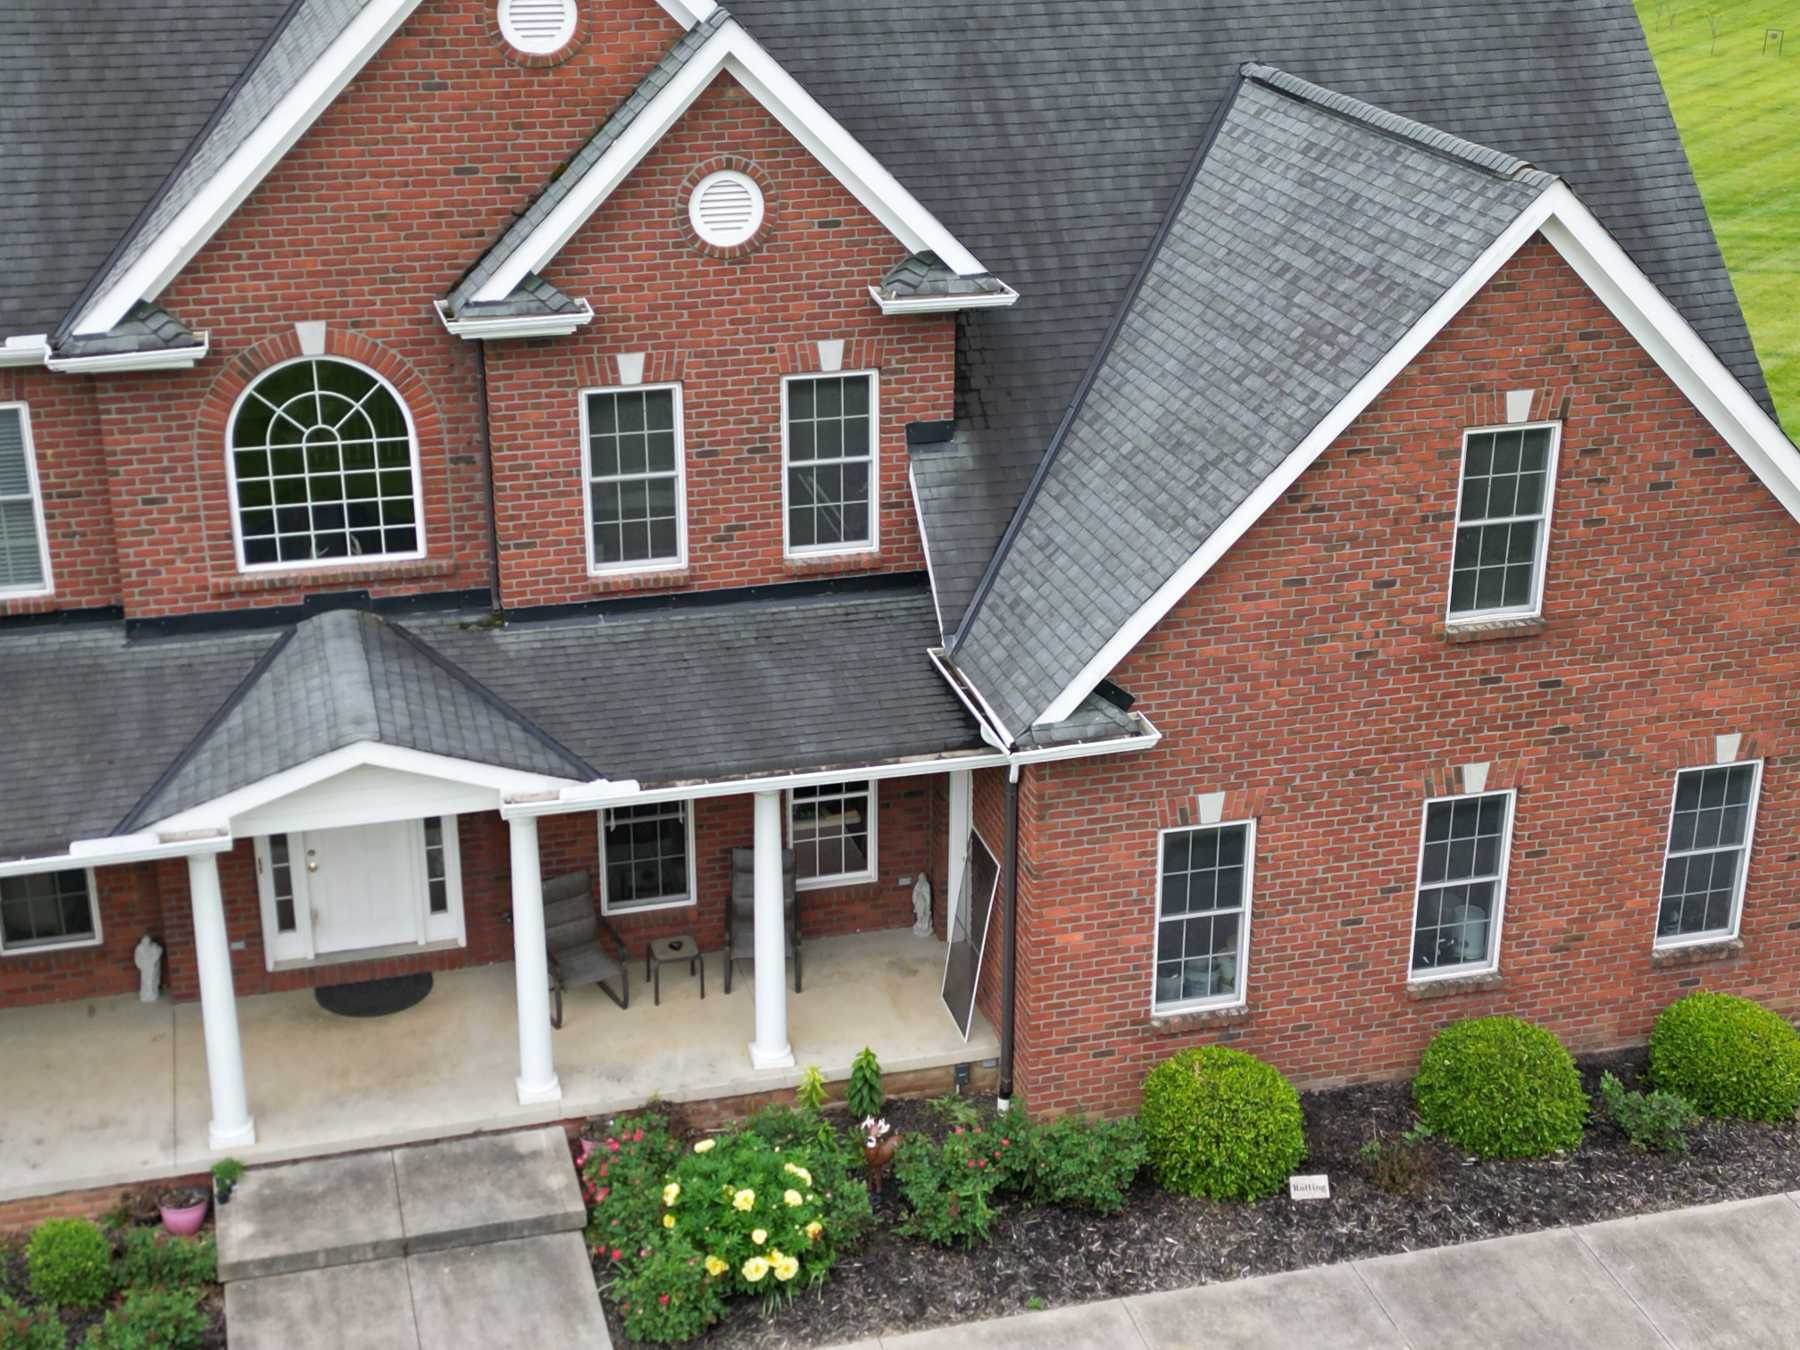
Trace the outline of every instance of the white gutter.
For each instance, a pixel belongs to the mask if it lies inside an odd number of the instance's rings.
[[[563,314],[492,317],[451,318],[442,300],[434,301],[434,307],[447,332],[466,340],[502,340],[569,336],[596,317],[590,303],[580,298],[578,311]]]
[[[109,866],[223,853],[232,849],[234,839],[225,832],[196,833],[184,836],[169,836],[147,833],[73,841],[67,853],[0,863],[0,878],[98,866]]]
[[[84,357],[55,357],[45,352],[43,363],[51,370],[59,373],[100,375],[123,373],[190,369],[207,355],[210,347],[208,332],[196,334],[199,340],[197,345],[157,351],[117,353]]]
[[[50,353],[47,334],[9,336],[0,346],[0,368],[44,364]]]
[[[869,294],[879,307],[883,316],[899,316],[943,313],[967,310],[1010,307],[1019,299],[1019,292],[1002,282],[1003,292],[989,293],[917,297],[887,298],[874,286],[868,287]]]

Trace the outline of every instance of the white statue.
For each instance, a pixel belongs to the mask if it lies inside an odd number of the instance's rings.
[[[140,1002],[151,1003],[158,1001],[161,981],[161,967],[164,949],[147,933],[137,945],[134,954],[134,961],[140,973]]]
[[[912,900],[915,916],[915,920],[912,930],[913,935],[921,937],[933,937],[932,906],[932,888],[927,876],[922,873],[917,878],[912,889]]]

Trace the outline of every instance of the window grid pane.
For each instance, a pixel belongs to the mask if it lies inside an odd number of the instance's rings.
[[[443,818],[427,818],[424,822],[425,847],[429,908],[431,915],[448,913],[448,899]]]
[[[1504,793],[1434,801],[1427,805],[1423,827],[1411,966],[1414,972],[1489,965],[1493,958],[1492,944],[1501,890],[1509,799]]]
[[[872,397],[871,376],[858,375],[789,381],[786,387],[786,429],[789,548],[796,550],[850,546],[871,542]]]
[[[1242,824],[1174,832],[1164,835],[1160,863],[1160,898],[1157,918],[1155,1006],[1159,1008],[1190,1001],[1236,997],[1241,992],[1243,939],[1248,875],[1248,826]]]
[[[1755,784],[1755,765],[1741,764],[1680,771],[1677,778],[1661,892],[1657,936],[1659,942],[1731,932],[1735,925],[1735,911],[1745,865]]]
[[[790,801],[790,842],[794,852],[798,880],[822,880],[837,877],[867,876],[871,868],[870,828],[872,815],[870,786],[867,782],[827,784],[793,789]]]
[[[588,394],[588,475],[593,554],[595,566],[674,561],[680,557],[679,530],[681,459],[674,389],[664,389]]]
[[[0,879],[0,945],[12,948],[83,941],[95,937],[93,906],[86,870],[78,869]]]
[[[411,436],[399,399],[371,373],[341,361],[298,361],[270,372],[254,385],[239,408],[231,430],[232,463],[245,565],[259,565],[417,553],[419,541]]]
[[[1551,428],[1541,427],[1468,434],[1465,447],[1452,566],[1450,612],[1454,615],[1529,610],[1536,604],[1541,536],[1549,493]]]
[[[688,857],[685,801],[606,809],[603,827],[607,906],[613,908],[691,899]]]
[[[296,919],[291,860],[288,835],[272,835],[268,840],[271,880],[271,890],[274,900],[277,930],[284,933],[296,931]]]
[[[44,562],[38,534],[36,507],[31,487],[29,461],[24,439],[24,413],[20,408],[0,409],[0,589],[38,589],[45,581]]]

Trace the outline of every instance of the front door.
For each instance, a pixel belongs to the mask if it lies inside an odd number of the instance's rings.
[[[419,869],[417,826],[411,821],[308,832],[301,837],[312,914],[314,949],[317,955],[419,942],[421,935],[421,903],[426,882]]]

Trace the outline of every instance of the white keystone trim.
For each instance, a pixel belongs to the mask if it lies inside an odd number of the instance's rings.
[[[1564,183],[1556,182],[1526,209],[1173,575],[1150,596],[1035,720],[1039,725],[1067,718],[1096,684],[1114,668],[1235,543],[1526,242],[1539,231],[1795,518],[1800,521],[1800,452]]]
[[[641,111],[629,127],[472,297],[476,302],[498,300],[510,294],[528,272],[541,271],[722,71],[732,75],[911,252],[933,252],[959,275],[980,275],[988,270],[840,124],[734,20],[727,20]]]
[[[416,8],[421,0],[371,0],[182,209],[151,241],[132,265],[108,287],[90,299],[73,325],[76,334],[104,333],[115,327],[138,300],[155,298],[203,246]]]

